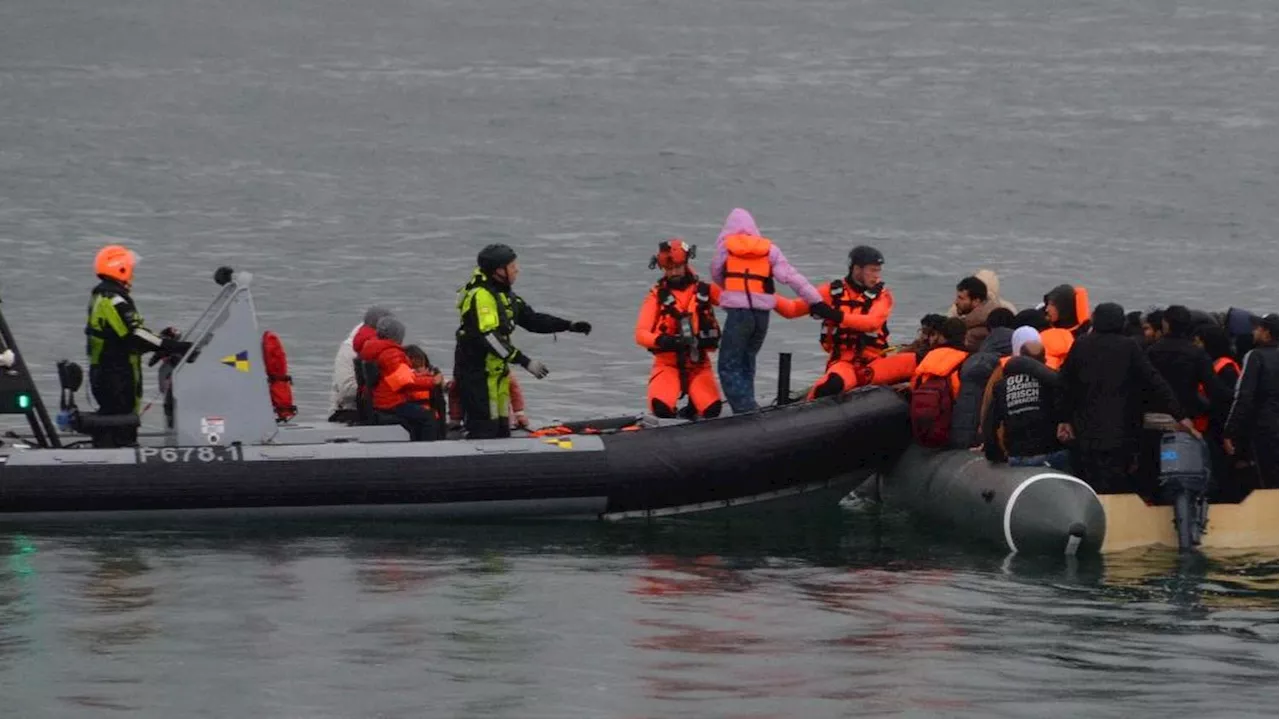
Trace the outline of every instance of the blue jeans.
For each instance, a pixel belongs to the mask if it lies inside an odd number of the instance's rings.
[[[1064,449],[1052,453],[1023,457],[1009,457],[1008,464],[1012,467],[1049,467],[1061,471],[1069,471],[1070,467],[1068,456],[1068,451]]]
[[[756,367],[756,357],[764,342],[768,327],[770,311],[732,308],[727,310],[720,343],[717,366],[721,387],[735,415],[758,409],[754,391],[754,382]]]

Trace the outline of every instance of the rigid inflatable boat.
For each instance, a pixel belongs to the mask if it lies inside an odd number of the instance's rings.
[[[869,388],[814,402],[783,404],[747,414],[690,422],[639,417],[626,431],[607,427],[597,432],[521,438],[413,442],[399,425],[349,426],[329,422],[279,424],[273,413],[248,272],[227,280],[207,310],[182,337],[194,345],[172,370],[164,431],[140,436],[137,448],[95,448],[82,436],[61,432],[52,422],[2,313],[0,321],[4,344],[17,355],[0,373],[0,411],[27,417],[34,437],[0,446],[0,523],[79,519],[252,516],[527,516],[632,519],[758,505],[816,502],[833,506],[871,473],[893,461],[909,442],[907,406],[888,388]],[[121,422],[137,422],[136,416],[103,417],[81,412],[72,415],[71,427],[85,433]]]
[[[1071,475],[1044,467],[1012,467],[988,462],[981,454],[964,450],[932,450],[912,445],[881,480],[878,489],[882,500],[889,506],[900,506],[966,536],[1015,552],[1030,554],[1084,554],[1101,552],[1107,532],[1106,515],[1097,495],[1087,483]]]

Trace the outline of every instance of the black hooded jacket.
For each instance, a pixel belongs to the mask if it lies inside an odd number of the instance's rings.
[[[1235,441],[1250,440],[1265,447],[1267,451],[1273,451],[1280,428],[1280,404],[1278,400],[1278,377],[1280,369],[1277,347],[1275,343],[1254,348],[1245,357],[1242,370],[1224,432],[1224,436]]]
[[[1008,456],[1028,457],[1052,453],[1061,448],[1056,438],[1055,401],[1062,384],[1061,376],[1041,362],[1029,357],[1013,357],[1006,365],[1003,378],[993,388],[991,408],[983,424],[985,456],[991,461],[1004,461]],[[998,429],[1003,426],[1003,448],[998,438]]]
[[[1079,323],[1076,317],[1074,288],[1068,284],[1064,284],[1055,287],[1046,294],[1043,299],[1046,305],[1051,303],[1058,308],[1059,319],[1055,326],[1072,327]]]
[[[1136,442],[1141,430],[1144,392],[1149,410],[1167,412],[1177,420],[1185,419],[1186,415],[1169,385],[1151,363],[1140,346],[1123,334],[1124,320],[1123,308],[1113,303],[1102,303],[1093,314],[1093,331],[1074,342],[1060,371],[1063,383],[1059,406],[1059,419],[1072,425],[1079,448],[1086,451],[1121,449]]]
[[[1231,391],[1214,372],[1213,363],[1208,354],[1186,337],[1165,335],[1147,348],[1147,356],[1169,385],[1185,411],[1198,416],[1208,414],[1212,407],[1222,414],[1231,403]],[[1207,392],[1208,405],[1200,395],[1199,388],[1202,384]]]
[[[1000,358],[1010,355],[1013,330],[1002,326],[991,330],[978,351],[963,361],[960,370],[960,390],[953,406],[949,443],[951,448],[966,449],[979,443],[978,429],[985,388],[993,372],[999,365]]]
[[[1072,285],[1063,284],[1053,288],[1043,299],[1046,304],[1053,303],[1058,309],[1059,319],[1053,326],[1072,330],[1073,335],[1078,338],[1087,332],[1091,325],[1089,320],[1082,321],[1077,315],[1076,304],[1076,290]]]

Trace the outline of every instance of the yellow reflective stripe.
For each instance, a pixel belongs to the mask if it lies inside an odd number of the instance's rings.
[[[133,334],[140,339],[157,348],[162,347],[163,341],[160,337],[152,333],[144,327],[140,326],[134,329]]]

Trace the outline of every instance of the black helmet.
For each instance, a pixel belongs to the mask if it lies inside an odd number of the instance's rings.
[[[490,274],[516,260],[517,256],[512,248],[504,244],[490,244],[482,249],[477,255],[477,264],[483,273]]]
[[[870,246],[860,245],[853,248],[849,254],[849,266],[852,267],[870,265],[884,265],[884,256],[880,251]]]

